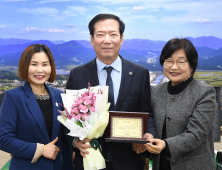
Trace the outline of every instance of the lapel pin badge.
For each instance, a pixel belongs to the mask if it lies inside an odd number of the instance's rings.
[[[56,107],[58,107],[58,103],[57,102],[55,103]]]
[[[129,75],[132,75],[134,73],[130,72],[129,71]]]

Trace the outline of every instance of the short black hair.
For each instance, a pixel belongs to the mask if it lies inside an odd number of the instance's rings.
[[[176,51],[182,49],[185,51],[187,59],[193,70],[192,72],[192,76],[194,74],[198,64],[198,54],[194,46],[191,42],[191,41],[185,38],[176,38],[169,40],[164,46],[159,59],[160,64],[163,65],[165,60],[170,57]]]
[[[125,25],[122,20],[119,20],[121,19],[117,16],[112,14],[99,14],[97,15],[89,22],[88,27],[90,32],[90,36],[91,34],[94,38],[94,29],[95,29],[94,27],[97,22],[103,20],[109,19],[113,19],[117,21],[118,21],[119,25],[119,27],[120,37],[121,37],[125,29]]]

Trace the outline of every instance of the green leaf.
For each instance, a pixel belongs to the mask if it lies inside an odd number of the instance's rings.
[[[78,126],[83,127],[82,123],[78,121],[75,121],[75,122]]]

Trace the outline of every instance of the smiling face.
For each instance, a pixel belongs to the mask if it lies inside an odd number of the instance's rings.
[[[28,76],[31,88],[33,86],[37,87],[38,86],[44,86],[44,84],[50,77],[51,71],[51,67],[49,59],[45,52],[38,52],[34,53],[31,59],[30,64],[28,70]]]
[[[91,43],[94,48],[95,51],[98,59],[102,62],[108,65],[109,65],[116,60],[117,56],[118,58],[120,48],[123,42],[123,33],[121,37],[120,38],[119,25],[118,21],[117,21],[113,19],[104,19],[106,20],[101,20],[95,23],[94,28],[94,36],[95,37],[91,36]]]
[[[176,51],[170,56],[172,57],[167,58],[164,63],[163,68],[164,74],[165,74],[167,78],[171,80],[172,86],[174,86],[190,78],[191,74],[193,70],[188,61],[186,55],[185,51],[182,49]],[[179,60],[183,59],[181,60],[187,60],[186,64],[182,67],[181,66],[179,67],[176,63]],[[172,60],[174,63],[171,67],[167,66],[166,66],[165,62],[170,60]]]

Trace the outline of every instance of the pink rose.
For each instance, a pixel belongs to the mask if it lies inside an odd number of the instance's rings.
[[[71,108],[73,109],[75,107],[79,106],[79,105],[76,101],[74,104],[73,103]]]
[[[85,96],[87,97],[83,97],[83,101],[89,100],[90,99],[89,96]]]
[[[92,105],[95,106],[96,102],[96,100],[92,100]]]
[[[78,106],[78,103],[74,103],[71,108],[73,109],[74,108]]]
[[[77,107],[73,107],[75,108],[72,108],[71,112],[77,114],[79,113],[79,109]]]
[[[71,116],[76,119],[76,115],[74,114]]]
[[[78,100],[75,100],[73,105],[71,106],[74,107],[75,107],[79,105],[78,102]]]
[[[83,102],[85,103],[83,104],[87,105],[87,106],[92,104],[91,100],[87,100]]]
[[[94,96],[95,94],[96,93],[90,92],[89,91],[89,96]]]
[[[87,106],[83,106],[80,108],[80,112],[85,113],[89,112],[88,111],[88,107]]]
[[[76,120],[79,120],[77,121],[81,120],[82,114],[78,114],[77,116],[76,114]]]
[[[96,100],[96,96],[92,96],[91,100]]]
[[[79,109],[80,111],[82,107],[86,105],[81,104],[80,106],[79,104]]]
[[[80,106],[83,102],[83,100],[81,99],[77,101]]]
[[[89,114],[85,113],[82,115],[82,119],[84,122],[86,118],[89,117]]]
[[[83,97],[80,97],[76,100],[83,100]]]
[[[88,96],[89,96],[89,92],[87,91],[82,94],[83,97]]]
[[[95,106],[91,106],[90,108],[90,112],[95,112]]]

